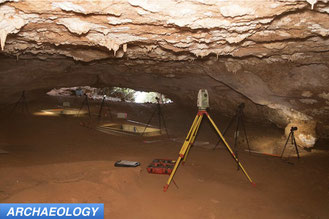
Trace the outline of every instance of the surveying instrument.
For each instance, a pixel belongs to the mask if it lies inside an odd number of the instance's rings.
[[[237,157],[236,156],[226,141],[216,125],[206,110],[209,108],[209,96],[207,90],[203,89],[201,89],[198,93],[197,105],[198,107],[198,112],[189,131],[181,149],[179,153],[179,156],[172,171],[166,184],[164,187],[163,191],[166,192],[179,166],[182,161],[185,162],[190,149],[194,142],[202,121],[203,117],[206,116],[209,120],[226,147],[233,158],[238,165],[242,170],[244,174],[250,182],[254,185],[256,185],[255,184],[249,176]]]
[[[22,113],[29,113],[28,105],[26,100],[25,91],[22,91],[21,97],[19,99],[15,104],[10,114],[12,114],[17,110],[15,109],[20,108]]]
[[[160,98],[157,97],[155,98],[157,102],[156,107],[151,116],[141,135],[142,136],[143,136],[146,130],[150,124],[153,118],[157,111],[159,122],[160,135],[161,133],[162,135],[162,123],[164,127],[167,135],[169,139],[169,136],[165,121],[161,108]]]
[[[85,104],[87,107],[88,111],[89,119],[91,119],[91,115],[89,103],[87,94],[84,94],[85,97],[83,102],[82,103],[82,104],[78,112],[77,117],[79,116],[80,112],[84,106]]]
[[[296,146],[298,146],[295,139],[294,131],[297,131],[298,128],[296,127],[291,127],[290,132],[287,139],[282,152],[281,154],[281,158],[282,158],[286,148],[287,144],[289,140],[290,139],[291,139],[291,143],[295,148],[298,160],[299,160],[300,156],[299,155],[298,147]]]
[[[238,139],[240,132],[241,127],[243,129],[244,135],[248,148],[249,153],[250,153],[250,149],[249,142],[246,131],[244,123],[244,115],[243,110],[245,106],[244,102],[243,104],[242,102],[238,107],[236,111],[236,113],[231,119],[228,125],[224,131],[223,134],[224,137],[226,133],[229,129],[235,120],[235,127],[234,138],[234,151],[237,157],[238,157]],[[221,140],[219,140],[215,146],[214,149],[214,151],[219,144]],[[239,170],[239,165],[238,168]]]
[[[111,113],[110,106],[109,108],[108,104],[105,103],[106,99],[106,95],[104,95],[101,103],[98,115],[98,119],[101,119],[102,115],[102,111],[105,104],[106,104],[108,114],[110,115],[112,121],[112,118],[113,120]]]

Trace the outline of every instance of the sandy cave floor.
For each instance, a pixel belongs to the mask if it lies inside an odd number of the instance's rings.
[[[105,203],[105,218],[254,218],[329,218],[329,153],[325,150],[317,150],[311,153],[303,152],[300,162],[294,157],[289,158],[290,164],[275,157],[253,154],[249,154],[240,148],[239,155],[243,165],[256,183],[256,187],[251,186],[241,171],[236,170],[236,165],[226,150],[222,148],[211,150],[217,140],[216,136],[208,123],[204,121],[197,140],[201,145],[193,147],[186,164],[178,169],[175,180],[179,188],[172,184],[166,194],[162,190],[169,176],[147,174],[146,167],[155,158],[169,158],[176,159],[183,140],[196,113],[196,109],[188,109],[176,106],[166,106],[167,125],[174,141],[165,137],[113,136],[80,125],[82,118],[58,117],[38,117],[17,115],[11,118],[2,113],[0,128],[0,148],[10,153],[0,155],[0,202],[88,202]],[[263,148],[267,153],[269,148],[278,148],[270,153],[277,153],[285,140],[281,137],[283,131],[270,125],[264,126],[247,122],[246,126],[253,149]],[[153,105],[138,105],[123,103],[112,103],[112,112],[128,112],[128,119],[146,123],[153,109]],[[117,168],[113,166],[114,162],[123,159],[140,161],[142,166],[135,168]],[[30,104],[31,112],[46,107],[54,107],[56,103],[51,101],[41,104]],[[212,116],[222,131],[229,119]],[[97,106],[92,106],[92,112],[97,112]],[[154,142],[145,144],[145,140]],[[157,124],[156,118],[152,123]],[[232,138],[228,137],[230,143]]]

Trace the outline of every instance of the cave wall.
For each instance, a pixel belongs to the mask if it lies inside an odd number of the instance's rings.
[[[51,1],[29,0],[0,0],[0,41],[1,45],[0,62],[0,103],[9,102],[23,90],[36,90],[79,85],[108,86],[122,86],[141,90],[158,91],[166,94],[179,103],[195,106],[197,90],[205,87],[210,91],[212,107],[224,114],[232,115],[237,105],[242,102],[247,103],[246,112],[250,118],[270,121],[281,127],[297,124],[309,127],[310,132],[303,134],[312,147],[316,139],[315,129],[317,126],[319,137],[328,137],[329,85],[329,0],[318,1],[314,0],[301,1],[289,0],[250,1],[180,0],[159,1],[153,0],[61,0]]]

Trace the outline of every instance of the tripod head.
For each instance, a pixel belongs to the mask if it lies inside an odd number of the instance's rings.
[[[245,106],[245,103],[241,103],[240,105],[239,103],[238,109],[243,110]]]
[[[293,132],[298,130],[298,128],[296,127],[291,127],[290,132]]]
[[[238,105],[236,113],[238,115],[242,114],[243,110],[245,107],[245,103],[242,103]]]
[[[158,105],[160,104],[160,98],[159,97],[155,97],[156,100]]]

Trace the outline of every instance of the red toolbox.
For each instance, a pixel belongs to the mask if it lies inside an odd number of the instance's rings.
[[[147,171],[150,173],[157,174],[166,174],[170,175],[174,167],[176,161],[175,160],[167,159],[154,159],[151,164],[147,167]]]

